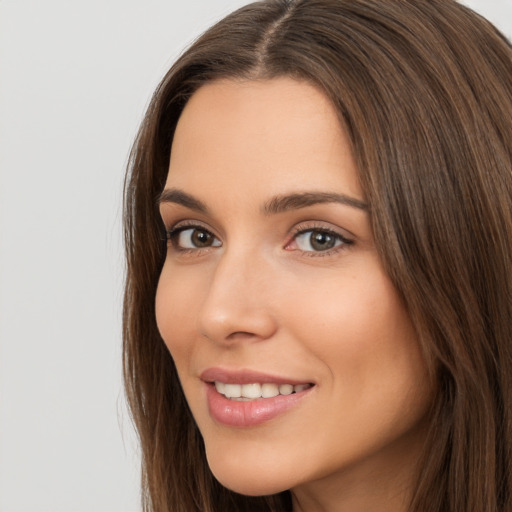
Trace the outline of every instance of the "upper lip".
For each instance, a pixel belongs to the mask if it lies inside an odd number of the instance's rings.
[[[200,376],[201,380],[208,382],[214,382],[216,381],[228,384],[240,384],[263,383],[286,384],[296,385],[305,384],[312,384],[311,381],[278,376],[249,369],[236,369],[238,370],[216,367],[212,367],[203,371]]]

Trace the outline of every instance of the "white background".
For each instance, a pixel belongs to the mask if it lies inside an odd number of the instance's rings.
[[[151,92],[181,50],[212,23],[247,0],[0,0],[0,512],[131,512],[140,511],[137,444],[124,405],[121,382],[120,334],[123,264],[121,237],[121,190],[128,151]],[[465,2],[496,23],[511,38],[512,34],[512,0],[469,0]]]

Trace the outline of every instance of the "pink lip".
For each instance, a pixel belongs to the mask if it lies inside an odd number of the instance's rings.
[[[282,414],[291,408],[299,404],[310,392],[314,386],[298,393],[287,395],[280,395],[270,398],[264,398],[248,401],[238,401],[229,399],[217,392],[213,383],[215,381],[243,384],[252,383],[269,383],[298,385],[307,383],[307,381],[301,381],[268,375],[248,370],[230,371],[218,368],[211,368],[201,374],[201,378],[205,383],[208,408],[211,417],[220,424],[233,427],[253,427],[268,421]]]
[[[200,376],[201,380],[208,382],[212,382],[217,381],[230,384],[270,383],[281,384],[287,384],[298,385],[312,383],[309,381],[301,380],[268,374],[247,369],[236,370],[232,370],[220,368],[207,368]]]

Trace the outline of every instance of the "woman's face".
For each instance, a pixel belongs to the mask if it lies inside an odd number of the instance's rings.
[[[182,387],[204,440],[210,468],[222,484],[238,492],[251,495],[268,494],[292,488],[304,498],[354,485],[371,493],[406,482],[420,450],[431,392],[426,369],[409,316],[382,266],[374,245],[369,215],[347,138],[328,99],[312,85],[286,78],[263,81],[218,81],[202,87],[189,101],[179,121],[174,138],[167,181],[161,199],[161,214],[169,234],[168,252],[158,286],[156,309],[158,328],[175,361]]]

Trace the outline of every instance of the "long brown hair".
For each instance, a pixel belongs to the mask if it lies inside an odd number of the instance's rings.
[[[291,511],[290,492],[271,497],[244,497],[225,489],[210,475],[201,438],[180,387],[173,361],[158,332],[155,321],[154,300],[165,251],[156,199],[165,184],[174,129],[186,102],[201,85],[220,78],[266,79],[286,75],[315,84],[330,98],[351,141],[371,215],[377,248],[389,275],[408,308],[438,390],[431,414],[430,430],[410,510],[416,512],[494,512],[512,510],[512,50],[508,41],[489,23],[453,0],[269,0],[248,5],[225,18],[199,38],[177,61],[156,90],[133,148],[125,188],[125,227],[127,274],[124,307],[124,372],[127,395],[142,447],[144,511],[162,512]]]

